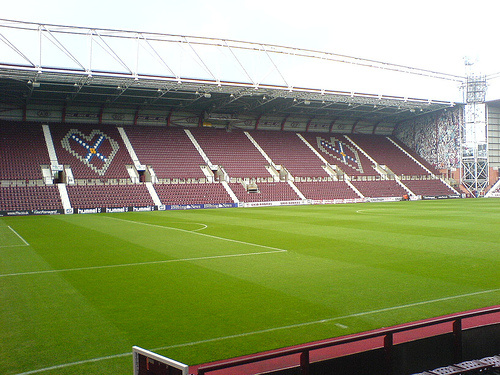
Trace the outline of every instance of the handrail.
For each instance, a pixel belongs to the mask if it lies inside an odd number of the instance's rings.
[[[253,355],[249,357],[230,360],[219,363],[204,365],[198,368],[197,375],[203,375],[209,372],[247,364],[276,358],[296,354],[301,354],[300,363],[301,374],[306,375],[309,373],[309,352],[311,351],[350,343],[380,337],[384,337],[384,347],[388,369],[388,375],[391,372],[393,339],[394,334],[449,322],[453,322],[452,332],[454,336],[454,346],[455,358],[458,363],[462,360],[462,320],[478,316],[491,314],[500,312],[500,305],[483,309],[453,314],[421,321],[414,322],[394,327],[383,328],[354,335],[333,338],[325,341],[303,345],[299,347],[289,348],[282,349],[267,353]]]

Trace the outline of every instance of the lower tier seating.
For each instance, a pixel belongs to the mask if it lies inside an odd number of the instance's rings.
[[[353,185],[364,197],[372,197],[370,198],[379,197],[401,197],[407,193],[404,188],[399,185],[395,180],[384,180],[380,181],[351,181]]]
[[[298,188],[307,199],[318,200],[350,199],[355,199],[360,198],[350,186],[346,182],[340,181],[315,181],[311,182],[295,182],[296,187]]]
[[[62,209],[62,204],[57,186],[52,185],[50,186],[27,186],[5,187],[0,187],[0,211],[28,210],[31,209],[47,210]]]
[[[273,183],[258,183],[256,186],[257,190],[253,192],[248,190],[240,183],[234,183],[228,184],[237,197],[240,202],[258,202],[281,201],[287,201],[300,200],[300,198],[288,183],[284,182],[275,182]]]
[[[68,195],[73,208],[117,207],[148,206],[153,206],[154,203],[145,185],[141,184],[135,185],[85,185],[81,186],[77,185],[67,187]]]
[[[204,183],[200,184],[161,184],[155,185],[156,191],[162,203],[166,205],[191,204],[202,204],[233,203],[233,201],[223,185],[219,183]]]

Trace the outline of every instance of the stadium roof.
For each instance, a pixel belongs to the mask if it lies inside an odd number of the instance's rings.
[[[144,33],[116,30],[101,30],[0,20],[0,38],[4,51],[0,67],[0,103],[8,107],[23,107],[34,105],[65,107],[133,108],[138,111],[178,111],[209,114],[213,113],[234,118],[241,116],[288,116],[323,117],[375,124],[394,125],[411,118],[453,106],[454,102],[331,90],[323,88],[295,87],[284,76],[279,66],[282,61],[294,58],[350,64],[452,81],[461,82],[463,77],[329,53],[284,47],[206,38]],[[187,74],[181,74],[182,69],[172,69],[172,48],[181,48],[188,57],[182,67],[189,68]],[[225,59],[222,73],[215,75],[214,56],[221,52]],[[270,70],[271,74],[263,78],[258,75],[261,69]],[[252,71],[256,54],[260,64]],[[215,59],[219,65],[221,59],[218,54]],[[148,61],[139,68],[139,61]],[[17,33],[24,33],[21,39]]]

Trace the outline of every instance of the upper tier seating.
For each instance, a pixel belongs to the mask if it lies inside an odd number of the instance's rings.
[[[396,138],[395,137],[391,137],[392,140],[402,148],[409,154],[435,175],[440,175],[440,171],[433,166],[423,158],[414,151],[406,146]]]
[[[296,133],[288,132],[260,131],[251,131],[250,134],[276,165],[281,165],[285,167],[293,177],[329,177],[328,173],[322,168],[324,164],[310,148],[298,137]]]
[[[0,121],[0,180],[33,180],[42,179],[41,165],[50,165],[50,161],[41,125],[37,124]]]
[[[153,206],[154,203],[145,185],[140,184],[134,185],[81,185],[67,186],[68,194],[72,207],[77,208],[115,207],[149,206]]]
[[[230,178],[246,178],[269,177],[270,175],[265,166],[269,164],[259,151],[242,131],[236,130],[229,132],[223,129],[215,129],[197,128],[191,130],[191,132],[213,165],[218,165],[222,166]]]
[[[46,210],[63,209],[60,197],[59,191],[56,185],[50,185],[48,186],[28,186],[6,187],[0,187],[0,211],[5,210],[22,210],[37,209]]]
[[[372,166],[372,162],[348,140],[343,137],[345,136],[338,134],[303,133],[305,134],[301,134],[309,143],[313,147],[324,157],[329,164],[338,166],[342,171],[348,175],[356,176],[357,175],[366,175],[373,176],[377,174]]]
[[[125,165],[133,165],[131,158],[116,127],[103,125],[90,125],[75,124],[71,125],[51,125],[50,128],[59,164],[70,165],[75,179],[111,179],[128,178],[130,177],[126,169]]]
[[[131,127],[125,129],[127,135],[141,164],[146,165],[151,165],[155,173],[158,178],[201,178],[205,177],[200,167],[205,164],[203,159],[183,129],[179,128],[153,127]]]
[[[379,165],[385,165],[393,171],[397,175],[428,175],[429,173],[423,168],[397,147],[384,136],[353,134],[349,134],[348,137],[353,140],[356,144],[374,159]]]

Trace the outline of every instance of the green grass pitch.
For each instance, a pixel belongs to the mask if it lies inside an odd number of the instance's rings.
[[[0,217],[0,374],[132,374],[132,345],[138,345],[190,365],[358,332],[451,313],[498,304],[500,297],[500,199],[478,199],[337,205],[179,211],[115,214],[15,217]]]

